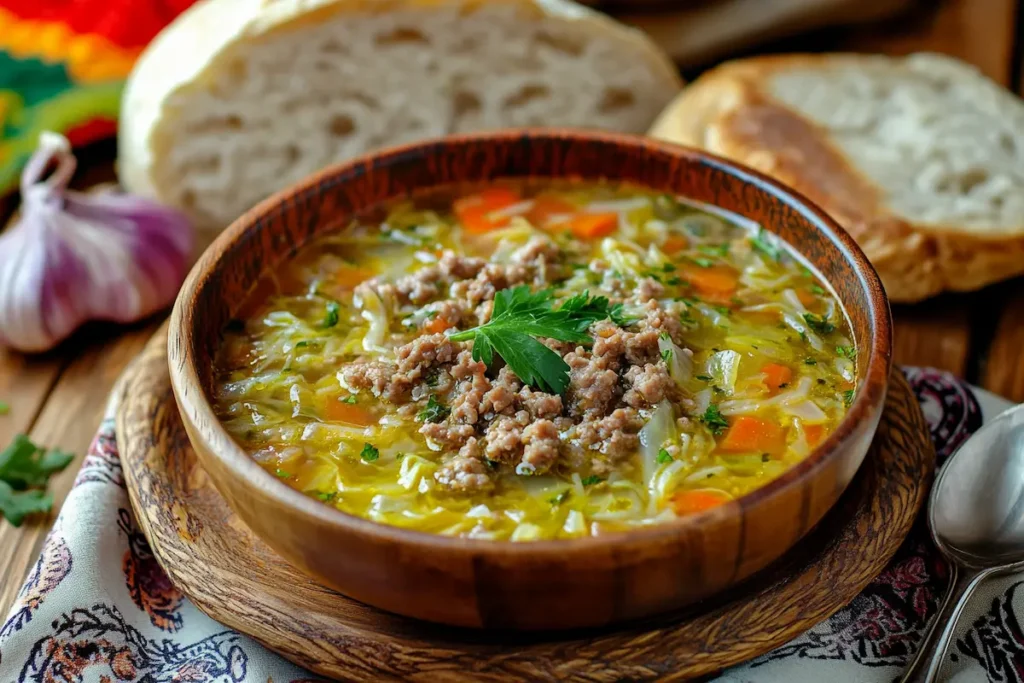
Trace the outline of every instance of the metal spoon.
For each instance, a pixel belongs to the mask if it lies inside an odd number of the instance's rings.
[[[982,581],[991,576],[1024,568],[1024,404],[1005,411],[978,431],[952,455],[937,476],[930,498],[927,521],[935,544],[950,562],[950,588],[937,615],[933,618],[919,652],[902,679],[903,683],[920,683],[937,681],[947,648],[954,634],[957,620],[971,594]]]

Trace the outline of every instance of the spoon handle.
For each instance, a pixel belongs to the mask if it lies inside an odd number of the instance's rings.
[[[900,683],[933,683],[937,681],[947,648],[955,632],[957,621],[968,599],[975,589],[990,572],[985,570],[972,570],[950,563],[950,587],[942,602],[939,612],[932,618],[919,651],[902,678]]]

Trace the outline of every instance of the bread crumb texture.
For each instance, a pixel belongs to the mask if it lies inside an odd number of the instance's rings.
[[[578,7],[558,17],[543,14],[538,4],[518,2],[406,2],[384,13],[356,2],[343,11],[300,15],[232,42],[216,54],[200,75],[161,95],[160,113],[129,133],[126,183],[188,212],[202,224],[223,227],[261,199],[327,165],[378,148],[451,133],[524,126],[580,126],[642,133],[681,85],[667,60],[638,34]]]
[[[655,136],[704,147],[752,166],[794,187],[824,208],[856,238],[878,270],[893,301],[916,301],[946,290],[971,290],[1024,272],[1024,107],[1019,99],[965,63],[943,56],[919,53],[905,58],[858,55],[799,55],[750,59],[726,64],[694,82],[666,111],[651,130]]]

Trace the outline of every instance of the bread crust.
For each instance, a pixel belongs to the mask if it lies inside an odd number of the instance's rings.
[[[568,0],[200,0],[175,20],[142,53],[125,87],[118,137],[119,150],[118,173],[121,184],[131,192],[162,200],[162,184],[154,168],[175,142],[161,131],[161,121],[173,114],[173,100],[213,80],[215,74],[232,67],[232,52],[242,44],[344,13],[385,13],[398,10],[456,6],[466,13],[479,6],[501,3],[517,6],[537,21],[558,20],[584,24],[590,31],[614,37],[633,58],[642,60],[657,81],[663,83],[667,97],[679,90],[682,80],[670,59],[641,32],[618,23],[600,13]],[[217,230],[224,226],[203,226]]]
[[[915,222],[899,216],[885,204],[885,191],[850,163],[830,139],[828,132],[800,113],[772,98],[764,86],[776,72],[794,69],[828,70],[839,64],[879,57],[839,54],[834,55],[789,55],[754,58],[727,63],[706,73],[688,87],[669,105],[648,132],[654,137],[704,149],[738,161],[774,177],[798,191],[832,215],[859,243],[880,275],[890,299],[895,302],[916,302],[945,291],[968,291],[1024,273],[1024,221],[1016,231],[987,235],[957,225]]]

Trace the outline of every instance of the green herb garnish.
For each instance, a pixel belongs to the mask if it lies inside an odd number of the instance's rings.
[[[356,395],[351,395],[341,399],[341,403],[352,404],[357,404],[358,401]]]
[[[714,265],[714,261],[710,259],[701,257],[692,257],[690,260],[695,264],[700,267],[704,268],[708,268]]]
[[[817,295],[822,296],[826,294],[826,292],[823,288],[816,284],[810,286],[810,290],[813,294]]]
[[[663,272],[668,273],[674,272],[676,270],[676,266],[671,263],[665,263],[662,267]]]
[[[759,228],[757,235],[751,238],[751,244],[754,249],[759,251],[773,260],[778,261],[781,255],[781,250],[770,242],[766,236],[763,228]]]
[[[609,317],[614,324],[620,327],[627,327],[639,321],[640,317],[630,316],[625,314],[624,306],[622,303],[618,303],[609,308]]]
[[[313,495],[318,499],[324,502],[332,502],[337,496],[337,492],[317,492]]]
[[[275,475],[280,478],[285,479],[291,477],[291,473],[279,468],[275,469]]]
[[[572,489],[564,489],[555,496],[548,500],[550,503],[555,506],[561,505],[563,503],[571,496]]]
[[[309,346],[309,342],[304,340],[305,341],[300,341],[296,343],[295,348],[305,348]]]
[[[843,392],[844,403],[847,407],[851,406],[854,399],[855,393],[855,389],[850,389]]]
[[[13,526],[20,526],[25,517],[37,513],[45,513],[52,508],[52,496],[44,490],[51,476],[64,469],[74,458],[73,454],[54,450],[46,450],[36,445],[24,435],[18,434],[7,448],[0,452],[0,514]]]
[[[674,460],[670,453],[665,449],[661,448],[658,453],[656,459],[656,463],[662,464],[670,462]]]
[[[522,285],[502,290],[495,295],[492,319],[484,325],[451,335],[451,341],[473,341],[472,358],[493,366],[495,351],[522,381],[544,391],[562,394],[568,386],[570,369],[560,355],[540,342],[537,338],[548,338],[568,342],[593,342],[586,331],[592,323],[609,317],[612,310],[606,297],[590,297],[587,291],[569,298],[556,309],[552,304],[553,291],[547,289],[532,294],[528,286]]]
[[[671,347],[666,349],[662,350],[660,355],[662,359],[666,364],[670,362],[672,358],[672,351]]]
[[[719,245],[702,245],[697,248],[702,253],[712,256],[719,257],[724,257],[728,255],[730,250],[730,245],[727,243]]]
[[[437,400],[436,396],[432,394],[429,398],[426,407],[418,413],[419,420],[423,422],[434,423],[438,423],[444,420],[450,413],[450,408]]]
[[[598,484],[604,481],[602,478],[596,475],[589,475],[581,480],[582,486],[589,486]]]
[[[705,413],[698,419],[709,428],[714,435],[719,435],[728,427],[728,423],[716,405],[712,404],[707,407]]]
[[[379,450],[370,443],[365,443],[360,453],[360,458],[366,462],[373,462],[379,459]]]
[[[817,360],[812,357],[806,357],[803,362],[807,365],[812,366],[817,364]]]
[[[713,377],[706,375],[701,374],[703,375],[696,375],[695,378],[702,381],[709,382],[707,381],[712,381]]]
[[[812,329],[820,333],[825,334],[832,333],[835,329],[836,326],[823,317],[810,313],[806,313],[802,315],[804,319]]]
[[[323,324],[323,328],[331,328],[337,325],[339,321],[339,317],[340,305],[334,301],[329,301],[326,306],[326,312]]]
[[[836,350],[837,354],[848,359],[853,360],[856,358],[856,350],[854,346],[849,346],[837,345]]]

